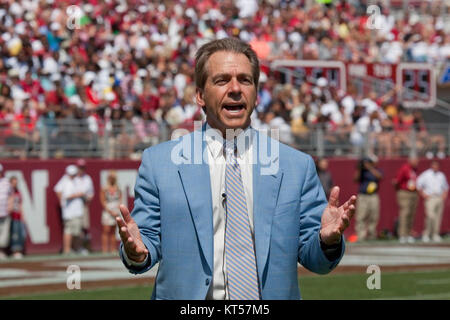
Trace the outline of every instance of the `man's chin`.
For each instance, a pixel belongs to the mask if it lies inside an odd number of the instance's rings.
[[[250,125],[250,121],[246,120],[242,120],[238,121],[227,121],[223,122],[224,125],[226,129],[231,129],[235,130],[240,129],[245,129]]]

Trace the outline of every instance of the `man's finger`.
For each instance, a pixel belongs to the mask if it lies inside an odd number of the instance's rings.
[[[338,186],[334,186],[336,187],[333,187],[330,193],[329,200],[329,205],[332,206],[336,206],[336,208],[339,204],[339,194],[340,190]]]
[[[141,245],[140,245],[131,237],[130,236],[127,240],[125,247],[127,254],[130,258],[138,258],[142,256],[144,254],[148,254],[148,252],[149,252],[145,246]]]
[[[354,206],[353,204],[349,206],[348,214],[350,219],[352,219],[355,213],[356,209],[355,204]]]
[[[121,217],[116,217],[116,222],[118,226],[119,234],[123,243],[125,244],[128,237],[131,236],[127,226]]]
[[[132,237],[131,236],[126,226],[123,226],[119,228],[119,234],[124,245],[128,242],[128,238]]]
[[[119,208],[122,214],[124,220],[127,224],[132,221],[132,219],[130,213],[128,209],[125,205],[121,204],[120,203]]]
[[[122,227],[126,227],[126,225],[122,218],[118,216],[114,219],[116,220],[117,227],[118,226],[119,230],[119,232]]]
[[[138,245],[134,239],[130,236],[124,240],[126,240],[126,242],[124,242],[124,247],[127,254],[130,258],[138,256],[142,254],[141,250],[140,250]]]
[[[344,214],[341,219],[341,222],[339,227],[339,231],[342,233],[344,232],[347,227],[348,229],[348,227],[350,223],[350,219],[348,215]]]

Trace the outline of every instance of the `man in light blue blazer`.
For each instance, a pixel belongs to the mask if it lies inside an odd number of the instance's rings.
[[[197,103],[206,113],[207,123],[194,132],[147,149],[143,155],[135,188],[135,203],[131,215],[124,205],[119,206],[124,220],[117,218],[121,240],[120,257],[131,273],[144,273],[159,263],[152,299],[301,299],[297,276],[297,263],[314,272],[324,275],[336,267],[343,255],[345,246],[342,235],[354,214],[356,195],[339,207],[339,187],[333,187],[328,203],[311,157],[250,128],[250,116],[257,102],[257,91],[259,75],[259,64],[255,53],[250,46],[233,37],[207,43],[197,51],[195,73]]]

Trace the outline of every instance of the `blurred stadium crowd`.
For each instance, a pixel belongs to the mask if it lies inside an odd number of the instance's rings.
[[[389,1],[334,1],[276,0],[208,0],[199,2],[192,0],[128,1],[110,0],[106,1],[0,0],[0,152],[11,151],[14,156],[27,157],[34,146],[42,142],[44,131],[51,143],[63,146],[84,141],[89,148],[97,149],[106,133],[111,144],[121,145],[111,157],[118,158],[134,155],[148,146],[170,138],[171,132],[178,127],[192,130],[194,121],[204,119],[204,115],[195,103],[194,68],[194,54],[202,44],[212,39],[233,36],[250,43],[257,52],[262,64],[258,105],[251,124],[258,129],[280,128],[280,140],[297,147],[310,138],[311,131],[318,127],[325,129],[324,139],[329,143],[349,143],[357,149],[367,142],[366,133],[374,141],[379,157],[405,155],[402,149],[410,143],[410,129],[416,130],[418,152],[431,152],[427,147],[434,144],[437,157],[444,157],[446,152],[445,136],[429,134],[420,111],[411,112],[391,99],[398,87],[380,97],[373,93],[362,97],[351,87],[345,92],[330,87],[324,77],[313,83],[303,83],[300,87],[278,83],[269,70],[269,62],[279,59],[335,60],[372,63],[426,62],[440,65],[450,59],[450,26],[444,19],[450,11],[450,1],[422,1],[415,11],[405,10],[400,16],[389,9]],[[368,28],[367,6],[371,3],[378,4],[381,14],[374,23],[383,27],[379,29]],[[68,126],[86,128],[64,134]],[[68,10],[70,5],[76,5],[77,11]],[[52,156],[69,156],[55,152]]]

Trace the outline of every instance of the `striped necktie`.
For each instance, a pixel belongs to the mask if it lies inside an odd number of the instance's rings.
[[[226,219],[225,250],[228,286],[229,296],[230,300],[260,300],[254,246],[251,233],[250,228],[245,195],[241,175],[241,170],[236,158],[236,147],[233,141],[227,141],[225,147],[227,161],[225,178],[226,198]]]

